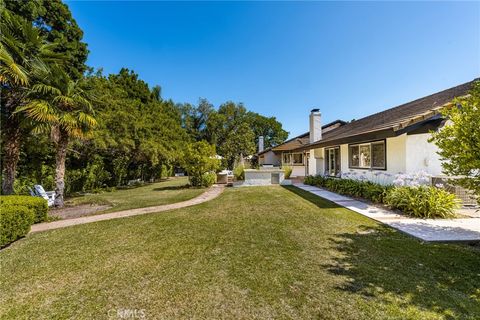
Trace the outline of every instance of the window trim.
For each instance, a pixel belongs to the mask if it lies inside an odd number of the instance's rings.
[[[387,169],[387,144],[386,139],[382,139],[380,140],[375,140],[362,142],[358,143],[354,143],[348,144],[348,166],[350,169],[371,170],[386,171]],[[371,157],[370,162],[370,166],[368,167],[354,166],[351,165],[351,149],[349,148],[356,146],[360,147],[362,145],[369,145],[370,149],[370,155]],[[373,167],[373,163],[372,144],[376,144],[377,143],[383,143],[384,147],[384,162],[385,164],[383,168],[381,167]]]

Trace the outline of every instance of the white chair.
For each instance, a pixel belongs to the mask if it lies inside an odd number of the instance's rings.
[[[35,196],[38,196],[43,198],[48,201],[47,202],[49,207],[54,205],[55,197],[55,191],[45,191],[43,187],[40,185],[35,185],[34,188],[33,192]]]

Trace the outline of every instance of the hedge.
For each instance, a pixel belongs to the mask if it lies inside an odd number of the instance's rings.
[[[34,219],[34,214],[33,210],[25,206],[11,205],[2,203],[0,213],[0,248],[1,248],[22,237],[26,235],[30,231],[30,227],[33,223]]]
[[[393,186],[386,186],[368,181],[364,181],[349,179],[344,179],[319,176],[309,176],[305,178],[305,184],[321,187],[340,194],[369,200],[376,203],[383,203],[388,192]]]
[[[29,196],[13,195],[6,196],[0,196],[0,204],[3,209],[3,205],[15,205],[24,206],[28,208],[33,210],[34,214],[34,223],[37,223],[46,221],[48,216],[48,205],[46,200],[42,198],[38,197]]]
[[[423,218],[450,218],[456,216],[454,211],[458,204],[458,200],[455,196],[442,189],[431,186],[393,186],[389,185],[385,186],[373,182],[349,179],[343,179],[319,176],[309,176],[305,178],[305,184],[317,186],[341,194],[349,196],[367,199],[375,203],[383,203],[394,209],[400,210],[406,214],[411,216]]]

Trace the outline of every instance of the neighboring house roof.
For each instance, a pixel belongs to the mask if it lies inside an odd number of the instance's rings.
[[[450,103],[456,97],[466,96],[472,87],[473,82],[479,79],[476,79],[470,82],[412,101],[360,119],[352,121],[335,129],[329,131],[322,134],[322,139],[311,144],[302,145],[297,148],[298,151],[347,143],[353,143],[396,136],[406,132],[409,130],[418,129],[418,126],[431,126],[434,122],[439,124],[440,112],[440,108]]]
[[[258,153],[257,155],[260,155],[270,151],[277,152],[288,151],[292,150],[297,149],[305,145],[309,144],[309,132],[300,135],[292,138],[276,146],[268,148],[263,151]],[[347,123],[341,120],[336,120],[323,126],[322,127],[322,131],[327,132]]]

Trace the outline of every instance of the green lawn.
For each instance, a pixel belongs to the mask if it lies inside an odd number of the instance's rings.
[[[480,319],[480,251],[465,245],[422,243],[364,217],[292,187],[228,188],[220,197],[197,206],[166,212],[83,225],[30,235],[0,252],[0,318],[11,319],[92,319],[115,318],[116,312],[135,312],[149,319],[312,319]]]
[[[107,204],[113,207],[101,213],[153,206],[175,203],[191,199],[199,195],[206,190],[203,188],[193,188],[188,186],[188,177],[179,177],[177,178],[171,178],[168,180],[139,187],[134,187],[126,189],[121,189],[110,192],[95,194],[72,198],[66,204],[73,205],[90,203],[95,204]]]

